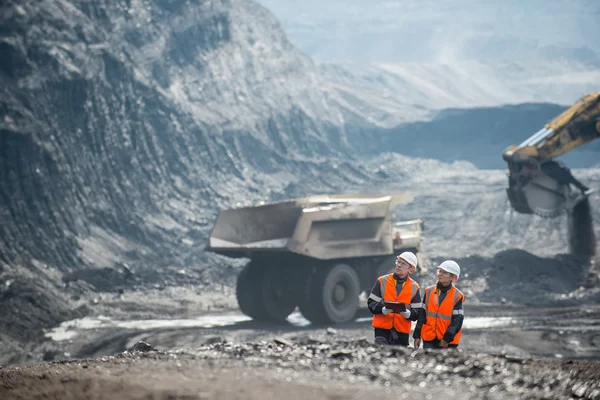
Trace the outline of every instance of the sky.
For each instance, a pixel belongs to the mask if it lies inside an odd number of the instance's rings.
[[[600,1],[592,0],[569,1],[565,0],[505,0],[501,1],[481,0],[326,0],[256,0],[279,18],[291,40],[298,48],[316,61],[391,62],[448,62],[466,60],[550,60],[563,59],[597,63],[600,59]]]

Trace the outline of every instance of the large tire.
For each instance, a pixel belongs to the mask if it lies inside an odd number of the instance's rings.
[[[322,323],[322,319],[319,313],[319,309],[313,305],[314,301],[312,286],[313,288],[313,282],[316,278],[318,267],[314,267],[310,272],[309,270],[305,280],[303,281],[304,285],[302,288],[302,292],[299,298],[300,299],[299,306],[298,306],[301,313],[305,318],[314,324]]]
[[[300,306],[301,311],[305,318],[315,324],[340,323],[348,322],[354,318],[358,308],[358,297],[360,293],[360,284],[358,276],[354,270],[349,266],[345,264],[336,264],[327,267],[315,268],[315,272],[308,278],[305,296],[304,300]]]
[[[259,285],[261,284],[262,272],[259,265],[254,261],[250,261],[243,269],[238,276],[236,287],[236,296],[240,310],[246,315],[257,320],[263,320],[267,318],[267,313],[261,297],[257,295]]]
[[[278,269],[274,267],[256,260],[254,260],[247,264],[238,277],[236,288],[236,295],[240,309],[244,314],[256,320],[263,321],[271,321],[278,322],[283,321],[295,310],[297,297],[293,289],[293,274]]]
[[[294,279],[294,271],[289,271],[284,269],[273,267],[264,269],[260,291],[261,299],[268,319],[272,321],[280,322],[285,320],[295,309],[297,305],[297,283]]]

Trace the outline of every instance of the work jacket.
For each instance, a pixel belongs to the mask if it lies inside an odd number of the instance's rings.
[[[396,281],[391,273],[378,278],[381,297],[371,293],[370,300],[379,302],[380,305],[383,301],[400,302],[407,304],[407,309],[411,311],[411,316],[418,317],[418,312],[410,308],[420,309],[421,305],[419,293],[419,285],[408,276],[401,287],[400,293],[397,293]],[[376,328],[389,329],[394,328],[397,332],[409,334],[411,329],[411,321],[400,314],[392,313],[385,315],[381,313],[376,313],[373,317],[372,326]],[[414,298],[418,303],[411,304]],[[380,312],[383,306],[382,304],[378,311]]]
[[[425,294],[425,298],[423,306],[423,312],[426,316],[426,322],[422,325],[420,335],[423,340],[428,341],[432,341],[436,339],[448,341],[449,344],[459,344],[462,331],[462,322],[463,314],[462,304],[465,298],[463,293],[453,285],[439,304],[439,293],[436,286],[426,287]],[[447,332],[453,318],[461,320],[457,332]]]

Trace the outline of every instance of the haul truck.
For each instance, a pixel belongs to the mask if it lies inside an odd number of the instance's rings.
[[[407,250],[419,253],[423,220],[393,222],[392,217],[395,206],[412,202],[412,196],[405,194],[373,194],[369,195],[317,195],[268,204],[224,210],[219,213],[209,238],[206,250],[230,257],[250,258],[249,262],[238,276],[236,294],[241,312],[257,320],[283,321],[298,307],[303,316],[314,324],[343,323],[353,319],[358,308],[359,296],[365,289],[369,292],[376,278],[393,270],[395,256]]]

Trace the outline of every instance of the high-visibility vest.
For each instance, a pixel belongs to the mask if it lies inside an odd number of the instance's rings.
[[[396,281],[391,273],[378,278],[380,285],[382,301],[399,302],[405,303],[409,307],[412,299],[419,290],[419,285],[408,276],[399,294],[396,291]],[[395,313],[391,313],[386,315],[382,314],[374,314],[372,324],[374,328],[391,329],[394,327],[397,332],[406,333],[410,333],[412,323],[403,316]]]
[[[439,295],[436,286],[427,287],[425,291],[426,302],[423,306],[427,319],[425,324],[423,324],[421,332],[421,339],[428,341],[432,341],[436,338],[442,340],[451,322],[452,316],[462,314],[464,310],[454,310],[454,307],[460,299],[464,302],[464,294],[454,286],[448,291],[441,304],[439,304]],[[462,331],[462,327],[455,335],[453,341],[449,344],[459,344]]]

